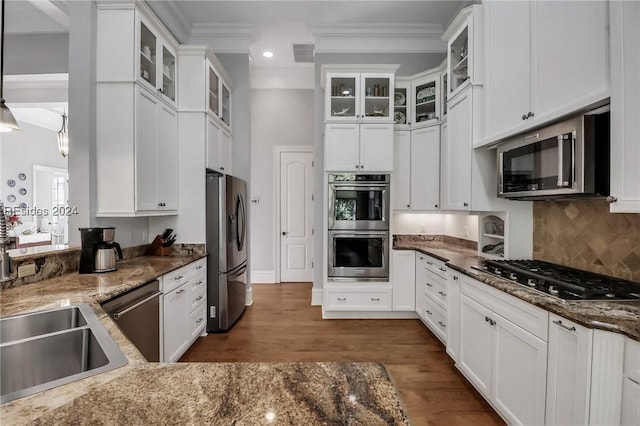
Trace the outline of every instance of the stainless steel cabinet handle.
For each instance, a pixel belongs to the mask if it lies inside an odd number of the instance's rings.
[[[179,289],[181,290],[176,291],[176,294],[181,294],[185,292],[185,290],[183,289]]]
[[[439,267],[438,269],[444,272],[446,272],[446,268]]]
[[[563,324],[561,320],[553,321],[553,323],[554,323],[565,329],[569,331],[576,331],[576,328],[572,326],[573,327],[569,327]]]
[[[428,282],[425,284],[429,287],[433,287],[434,286],[430,283]]]
[[[337,300],[340,301],[346,301],[346,298],[342,298],[338,297]]]
[[[198,270],[203,268],[205,266],[203,265],[199,265],[194,269]]]
[[[202,300],[204,296],[203,295],[199,296],[199,297],[195,299],[197,301]]]
[[[175,280],[179,280],[183,278],[183,276],[181,275],[177,276],[173,279]]]
[[[220,170],[224,170],[226,169],[222,166],[221,165]]]
[[[441,291],[437,292],[444,297],[446,297],[446,293],[445,293]]]
[[[201,280],[197,282],[196,285],[197,286],[198,286],[204,283],[204,280]]]
[[[430,315],[432,315],[432,312],[428,310],[425,310],[426,313]]]
[[[161,295],[163,293],[159,292],[157,292],[152,294],[148,297],[134,304],[119,312],[114,314],[112,318],[117,319],[143,304]]]
[[[203,321],[203,318],[201,317],[195,322],[199,324],[200,323]]]
[[[380,301],[380,298],[371,298],[371,301]]]
[[[444,324],[440,321],[438,323],[442,328],[446,328],[446,325]]]
[[[429,261],[425,262],[429,265],[433,265],[433,263]]]

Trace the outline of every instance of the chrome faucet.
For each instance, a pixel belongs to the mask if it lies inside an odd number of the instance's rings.
[[[9,256],[6,250],[6,246],[9,244],[9,240],[7,236],[7,228],[5,212],[4,205],[0,201],[0,282],[10,281],[12,279],[11,272],[11,265]]]

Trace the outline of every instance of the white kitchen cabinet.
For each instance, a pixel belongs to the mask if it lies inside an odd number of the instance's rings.
[[[342,283],[325,287],[323,293],[323,311],[392,311],[392,287],[387,283],[380,283],[372,285],[362,284],[363,285]]]
[[[186,338],[190,336],[188,320],[189,310],[189,300],[185,283],[179,287],[168,293],[163,295],[163,346],[164,362],[175,362],[186,351],[188,342]]]
[[[471,85],[482,84],[483,59],[482,32],[482,18],[483,10],[481,5],[473,5],[467,7],[460,12],[441,37],[447,42],[447,67],[449,100],[458,93]]]
[[[326,125],[325,132],[325,170],[330,171],[389,172],[393,171],[393,124],[381,124],[331,123]]]
[[[208,115],[207,120],[207,168],[212,169],[227,174],[231,174],[231,136],[228,131],[224,128],[220,120]]]
[[[472,173],[471,164],[473,129],[473,104],[472,97],[474,92],[470,89],[462,92],[448,102],[448,120],[446,134],[443,139],[442,148],[442,160],[441,209],[446,210],[471,210],[471,183]]]
[[[415,252],[412,250],[393,250],[392,254],[393,268],[392,284],[393,290],[392,306],[394,311],[415,311],[415,286],[416,282],[415,277]]]
[[[325,121],[330,122],[377,122],[394,123],[394,111],[392,107],[392,98],[394,94],[394,73],[356,72],[328,72],[326,76],[325,101]]]
[[[611,213],[640,213],[640,144],[637,139],[640,134],[640,121],[637,116],[640,109],[640,56],[638,52],[638,41],[640,37],[640,3],[632,1],[626,2],[609,2],[610,20],[611,102],[611,153],[610,195],[616,199],[610,206]]]
[[[400,78],[396,78],[394,85],[393,107],[394,109],[394,122],[396,130],[408,130],[411,128],[412,120],[412,105],[410,101],[411,91],[411,77],[402,77]]]
[[[498,140],[579,110],[609,97],[608,42],[608,1],[597,1],[581,3],[579,7],[569,2],[531,2],[484,2],[486,37],[486,93],[485,136],[480,145],[493,143]]]
[[[422,253],[416,253],[416,289],[415,293],[416,303],[416,311],[427,327],[445,344],[448,338],[447,297],[448,289],[446,269],[444,262]]]
[[[460,292],[459,343],[457,366],[479,391],[498,411],[509,424],[544,424],[547,363],[548,313],[511,296],[489,287],[469,277],[461,277]]]
[[[395,131],[393,188],[394,198],[394,210],[411,210],[418,211],[437,210],[439,205],[440,191],[440,126],[434,126],[407,131]]]
[[[548,364],[547,376],[546,425],[581,425],[588,424],[591,366],[591,355],[593,339],[593,330],[581,326],[564,318],[551,313],[549,320]]]
[[[447,353],[454,361],[458,361],[459,342],[460,304],[460,273],[449,268],[447,280],[448,285],[447,298],[447,321],[448,329],[446,349]]]
[[[624,364],[624,375],[622,395],[621,425],[640,426],[640,342],[627,338],[625,343]]]
[[[434,69],[415,77],[412,82],[411,101],[411,110],[412,116],[411,120],[413,128],[431,125],[440,121],[441,111],[441,91],[440,82],[441,76],[438,69]]]
[[[137,18],[137,23],[139,46],[139,71],[137,75],[139,83],[140,82],[151,90],[156,91],[173,106],[175,107],[176,97],[176,54],[173,47],[159,35],[161,33],[141,14],[136,14]]]

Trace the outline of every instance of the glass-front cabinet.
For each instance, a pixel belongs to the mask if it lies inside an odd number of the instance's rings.
[[[325,116],[327,121],[342,121],[383,122],[394,122],[394,110],[392,106],[392,99],[394,88],[394,73],[328,73],[325,91],[326,95],[326,107]]]
[[[231,125],[231,92],[230,87],[225,80],[226,74],[222,71],[218,71],[222,66],[215,60],[215,66],[213,61],[208,61],[208,79],[207,83],[208,105],[208,112],[222,121],[229,129]]]
[[[175,104],[176,98],[176,54],[166,42],[159,37],[153,27],[144,20],[139,20],[139,68],[138,79],[145,85],[154,91],[162,95],[163,98],[173,104]]]
[[[221,119],[229,126],[231,126],[231,100],[230,91],[224,83],[222,83],[221,86],[222,99],[221,104]]]
[[[434,73],[420,78],[413,81],[411,98],[413,107],[413,119],[414,127],[432,124],[440,121],[440,73]]]
[[[411,108],[411,102],[409,102],[411,90],[411,81],[406,79],[396,78],[393,98],[394,118],[395,128],[400,129],[409,128],[412,121]]]
[[[481,49],[482,31],[482,5],[471,5],[462,10],[443,34],[443,39],[447,41],[447,62],[446,69],[449,99],[453,97],[461,90],[473,84],[483,84],[483,67],[481,61],[482,55],[476,55],[476,50]]]
[[[209,112],[217,116],[219,115],[219,101],[220,103],[219,94],[219,77],[211,66],[209,66],[208,73],[208,91],[209,103],[208,108]]]
[[[465,25],[455,39],[449,44],[449,75],[451,76],[450,87],[450,92],[454,92],[459,87],[463,85],[470,77],[469,62],[469,46],[468,27]]]

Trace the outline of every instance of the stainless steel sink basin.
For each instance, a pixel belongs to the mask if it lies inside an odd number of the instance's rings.
[[[124,366],[128,362],[125,356],[106,330],[88,304],[78,305],[0,319],[0,331],[2,335],[0,342],[0,377],[1,403],[6,402]]]

